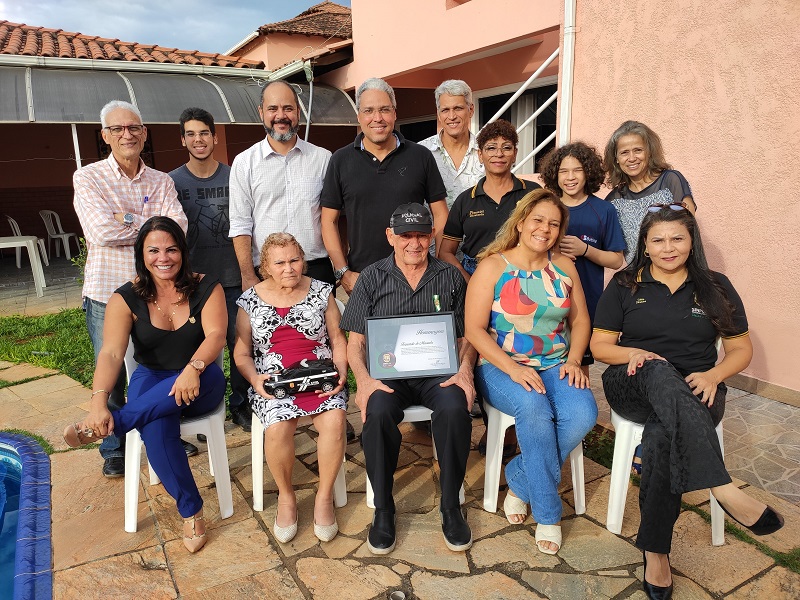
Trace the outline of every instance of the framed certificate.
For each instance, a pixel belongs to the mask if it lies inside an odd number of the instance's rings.
[[[438,312],[427,314],[366,318],[367,364],[371,377],[381,380],[453,375],[458,371],[459,365],[453,312]]]

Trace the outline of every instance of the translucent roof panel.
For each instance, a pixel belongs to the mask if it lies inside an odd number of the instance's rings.
[[[31,84],[35,117],[36,122],[74,123],[87,122],[99,122],[101,108],[110,100],[122,100],[130,102],[130,95],[123,79],[114,72],[105,71],[32,69]]]
[[[123,72],[124,76],[129,80],[133,88],[137,106],[141,112],[144,122],[150,124],[176,124],[182,111],[189,107],[200,107],[210,112],[221,123],[229,122],[228,114],[222,99],[216,88],[208,82],[194,75],[132,72]]]
[[[0,67],[0,122],[29,122],[26,90],[25,83],[25,69],[9,67]]]

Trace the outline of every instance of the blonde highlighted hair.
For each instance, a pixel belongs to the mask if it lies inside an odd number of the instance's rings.
[[[558,237],[553,246],[557,246],[563,238],[567,230],[569,218],[569,210],[552,191],[545,189],[535,189],[527,194],[517,203],[515,208],[507,220],[499,230],[493,242],[488,245],[477,255],[477,259],[481,260],[489,256],[506,251],[517,246],[520,240],[520,233],[517,226],[526,220],[536,206],[544,202],[549,202],[558,208],[561,218]]]

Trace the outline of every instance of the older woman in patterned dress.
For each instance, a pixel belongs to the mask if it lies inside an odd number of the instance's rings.
[[[334,482],[343,459],[347,392],[345,388],[347,371],[346,338],[339,328],[340,314],[334,298],[332,286],[304,275],[306,265],[303,250],[291,234],[275,232],[266,239],[262,248],[259,270],[263,281],[244,292],[238,301],[237,336],[234,357],[238,369],[250,383],[249,398],[253,411],[264,424],[267,463],[278,488],[278,506],[273,530],[277,540],[286,544],[296,535],[298,519],[296,498],[292,483],[292,471],[295,460],[294,438],[298,417],[310,416],[317,431],[319,486],[314,507],[314,533],[322,541],[331,541],[338,531],[333,502]],[[338,384],[332,391],[304,391],[280,399],[268,394],[263,385],[273,372],[291,367],[303,359],[332,359],[339,374]]]

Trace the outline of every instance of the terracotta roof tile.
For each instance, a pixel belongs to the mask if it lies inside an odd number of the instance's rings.
[[[0,54],[103,60],[130,61],[169,64],[183,64],[232,67],[264,69],[264,62],[212,53],[204,53],[194,50],[184,50],[124,41],[49,28],[37,27],[0,20]]]
[[[291,19],[261,26],[258,31],[262,35],[273,33],[280,33],[310,35],[348,39],[352,37],[352,22],[351,9],[328,0],[311,7],[297,16]]]

